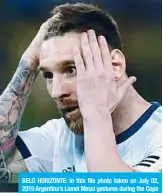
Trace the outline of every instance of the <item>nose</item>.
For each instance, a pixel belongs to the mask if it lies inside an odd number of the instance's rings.
[[[64,81],[59,78],[55,78],[54,80],[53,78],[53,83],[52,94],[52,98],[56,101],[60,102],[61,101],[65,98],[68,98],[70,96],[70,92],[67,85]]]

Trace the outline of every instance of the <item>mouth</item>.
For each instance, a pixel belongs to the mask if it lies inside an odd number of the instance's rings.
[[[76,113],[76,111],[80,108],[77,106],[75,107],[71,107],[63,109],[62,110],[63,114],[68,115],[72,115],[70,114]]]

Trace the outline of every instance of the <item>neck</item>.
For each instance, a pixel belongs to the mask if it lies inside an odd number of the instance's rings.
[[[113,126],[115,135],[117,135],[128,129],[132,124],[138,120],[141,116],[151,105],[151,104],[142,98],[136,91],[133,87],[130,87],[121,102],[112,114]]]

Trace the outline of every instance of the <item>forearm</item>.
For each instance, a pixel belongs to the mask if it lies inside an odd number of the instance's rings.
[[[22,114],[28,98],[32,85],[33,82],[36,76],[36,72],[35,70],[31,70],[30,66],[31,65],[24,60],[21,60],[17,69],[11,81],[5,90],[0,97],[0,150],[6,150],[11,148],[15,141],[17,134],[21,117]]]
[[[0,97],[0,183],[7,183],[11,181],[12,180],[13,172],[9,166],[11,165],[9,164],[14,162],[14,160],[11,160],[11,156],[13,153],[14,148],[15,140],[17,136],[20,120],[24,110],[31,88],[36,76],[36,70],[32,70],[29,63],[25,60],[21,60],[17,69],[11,81],[5,90]],[[18,160],[17,161],[17,165],[20,166],[22,171],[22,168],[26,168],[24,164],[20,164],[21,160],[23,161],[22,158]]]
[[[4,183],[8,183],[12,182],[13,183],[17,182],[18,179],[17,174],[20,172],[27,172],[28,170],[21,154],[17,148],[15,146],[10,153],[10,157],[9,155],[7,160],[5,154],[5,151],[0,150],[0,185]]]
[[[83,117],[84,127],[84,133],[85,149],[86,159],[88,171],[93,172],[91,171],[98,172],[132,172],[131,168],[126,165],[120,158],[117,150],[115,136],[113,130],[112,120],[111,116],[108,112],[106,117],[104,114],[99,113],[94,110],[91,116],[85,116]]]
[[[4,154],[2,150],[0,150],[0,184],[6,182],[10,182],[12,178],[11,172],[8,168],[5,160]]]
[[[27,168],[22,157],[20,153],[15,146],[15,139],[16,139],[20,122],[24,109],[28,99],[31,88],[37,74],[37,68],[39,63],[40,49],[42,45],[43,40],[47,30],[49,20],[42,24],[38,32],[33,40],[29,46],[24,53],[22,57],[18,67],[11,81],[5,90],[0,97],[0,182],[10,182],[14,174],[22,171],[27,170]]]

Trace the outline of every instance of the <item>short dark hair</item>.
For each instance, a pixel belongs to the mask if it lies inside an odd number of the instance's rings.
[[[75,32],[79,33],[84,32],[90,29],[94,29],[96,33],[97,36],[101,35],[105,36],[109,46],[113,49],[118,49],[122,50],[122,46],[120,34],[118,27],[115,21],[110,14],[105,12],[101,9],[91,4],[79,3],[72,4],[68,3],[65,4],[57,6],[53,9],[52,14],[55,15],[57,14],[57,17],[50,23],[47,34],[45,36],[45,40],[46,40],[54,36],[61,36],[69,32]]]

